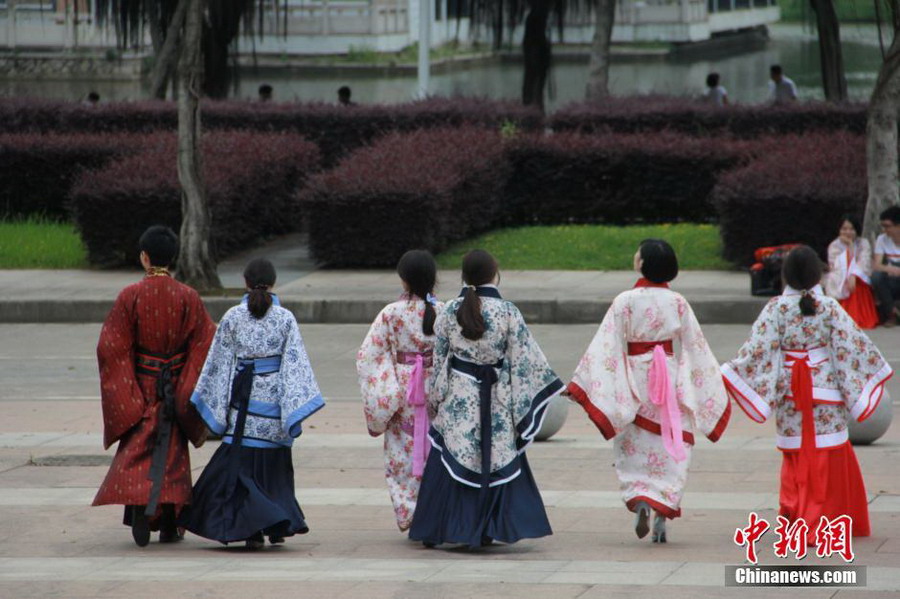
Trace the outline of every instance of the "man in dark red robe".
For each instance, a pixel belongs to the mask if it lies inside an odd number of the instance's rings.
[[[178,238],[170,228],[157,226],[148,229],[140,238],[141,260],[147,274],[142,280],[125,288],[119,295],[102,328],[97,350],[100,374],[105,449],[117,441],[119,445],[109,471],[94,500],[93,505],[121,504],[126,506],[124,524],[131,526],[134,540],[140,547],[149,543],[150,530],[160,530],[160,542],[172,542],[180,539],[175,523],[181,508],[190,501],[192,487],[188,441],[199,447],[206,438],[206,427],[189,400],[202,368],[216,328],[196,291],[174,280],[167,271],[178,250]]]

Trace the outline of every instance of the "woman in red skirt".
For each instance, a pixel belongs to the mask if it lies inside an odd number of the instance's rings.
[[[861,227],[858,219],[852,215],[843,215],[838,237],[828,246],[829,273],[824,277],[824,286],[827,295],[836,299],[854,320],[861,329],[872,329],[878,325],[879,319],[871,287],[870,277],[872,268],[872,252],[870,242],[861,236]]]
[[[750,335],[736,358],[721,366],[728,393],[750,418],[761,423],[772,417],[776,422],[776,444],[783,454],[781,474],[779,514],[792,523],[804,519],[809,540],[815,543],[815,532],[822,522],[845,516],[851,517],[853,536],[869,536],[870,530],[865,485],[847,432],[850,419],[862,422],[874,412],[882,396],[885,383],[892,374],[892,369],[877,348],[833,298],[824,296],[818,283],[821,279],[821,261],[809,246],[798,246],[786,257],[783,270],[785,289],[783,294],[770,300],[755,322]]]

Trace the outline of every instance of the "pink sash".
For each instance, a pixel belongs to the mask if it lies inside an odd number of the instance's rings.
[[[662,345],[656,345],[653,349],[652,361],[649,373],[648,389],[651,402],[660,408],[661,434],[664,446],[669,454],[677,461],[682,461],[686,459],[686,454],[682,442],[681,414],[668,373],[666,362],[666,353]]]
[[[398,354],[401,363],[410,364],[414,355],[414,365],[409,384],[407,396],[407,401],[414,409],[413,452],[413,475],[421,477],[424,471],[424,466],[430,450],[430,443],[427,437],[429,424],[425,399],[425,356],[420,353],[403,352]]]

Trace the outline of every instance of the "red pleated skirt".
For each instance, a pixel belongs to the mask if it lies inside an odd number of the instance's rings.
[[[854,320],[861,329],[872,329],[879,325],[879,316],[876,308],[873,294],[870,286],[866,283],[857,277],[856,280],[856,285],[852,294],[848,298],[838,301],[844,309]]]
[[[849,441],[834,448],[818,449],[813,452],[808,477],[801,471],[800,451],[783,451],[783,461],[781,473],[780,506],[779,514],[793,521],[802,517],[809,527],[808,538],[813,542],[816,527],[823,515],[830,520],[843,515],[849,515],[853,521],[853,536],[865,537],[870,535],[870,528],[866,490],[857,459]]]

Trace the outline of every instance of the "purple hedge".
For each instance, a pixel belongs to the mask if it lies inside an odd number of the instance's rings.
[[[142,136],[124,133],[111,134],[0,134],[0,218],[40,215],[53,219],[67,219],[66,201],[72,182],[84,170],[99,168],[112,159],[139,151]]]
[[[315,145],[296,135],[286,134],[218,131],[206,134],[202,141],[204,171],[212,220],[212,243],[215,254],[220,258],[245,248],[264,237],[285,233],[296,228],[301,219],[292,195],[319,166],[320,154]],[[177,142],[173,134],[160,133],[147,136],[143,151],[81,175],[71,190],[73,216],[88,250],[90,263],[105,267],[136,263],[138,237],[150,224],[166,224],[178,231],[181,221],[181,195],[176,166]]]
[[[393,267],[403,252],[411,248],[427,248],[434,252],[442,250],[449,242],[465,238],[491,228],[500,221],[502,206],[502,191],[509,172],[499,133],[473,127],[422,130],[406,134],[390,134],[369,147],[357,150],[333,169],[314,176],[300,195],[309,226],[311,252],[316,259],[331,266]]]
[[[507,121],[524,130],[538,130],[543,124],[543,117],[534,109],[524,107],[517,103],[473,98],[435,98],[394,105],[358,105],[350,107],[323,103],[261,103],[237,101],[204,101],[202,109],[203,126],[208,129],[241,130],[298,133],[319,145],[324,165],[335,165],[343,155],[390,132],[427,128],[475,125],[498,129]],[[0,99],[0,132],[130,132],[175,131],[177,127],[176,107],[173,103],[154,101],[103,104],[93,107],[55,101],[18,99]]]
[[[755,248],[788,243],[806,243],[824,255],[828,243],[837,236],[841,215],[848,212],[862,215],[867,197],[865,146],[864,137],[843,132],[781,137],[768,140],[766,151],[748,165],[723,174],[713,192],[713,201],[717,210],[724,247],[724,257],[742,266],[751,265]]]
[[[860,134],[865,133],[867,105],[861,103],[838,105],[821,102],[804,102],[782,106],[760,105],[739,105],[720,107],[689,98],[669,96],[633,96],[629,97],[612,97],[601,102],[570,104],[551,116],[548,124],[555,132],[576,131],[586,133],[616,132],[621,133],[653,132],[666,130],[699,136],[711,136],[727,134],[742,138],[751,138],[769,135],[843,130]]]
[[[747,161],[752,154],[753,144],[724,138],[705,140],[672,133],[591,135],[563,133],[548,136],[534,135],[524,136],[509,144],[507,155],[514,171],[506,190],[505,222],[511,225],[607,222],[612,223],[636,223],[686,221],[699,222],[712,220],[715,216],[709,198],[720,172]]]

